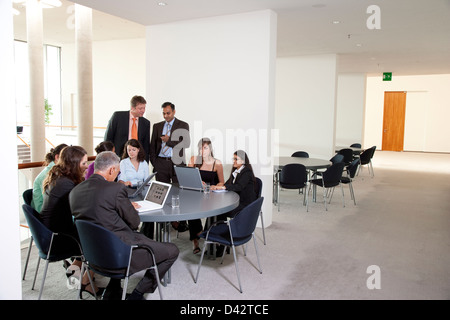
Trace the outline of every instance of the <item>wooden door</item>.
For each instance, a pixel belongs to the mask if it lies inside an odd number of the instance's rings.
[[[382,150],[395,151],[403,151],[405,118],[406,104],[406,92],[385,92],[384,101],[383,131],[382,144]]]

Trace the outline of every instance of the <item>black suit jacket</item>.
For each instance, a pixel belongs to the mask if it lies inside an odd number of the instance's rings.
[[[125,185],[115,182],[109,182],[98,174],[94,174],[86,180],[79,184],[70,192],[69,197],[70,207],[74,218],[89,221],[99,225],[113,232],[123,241],[128,244],[146,244],[150,240],[142,234],[135,232],[139,226],[140,220],[138,213],[129,200]]]
[[[232,212],[238,212],[243,209],[243,208],[257,199],[257,195],[255,183],[255,177],[252,171],[248,167],[244,167],[241,172],[237,174],[237,175],[235,180],[233,184],[233,178],[232,174],[229,179],[225,182],[225,186],[227,190],[233,191],[239,194],[240,200],[239,206]]]
[[[130,139],[128,139],[129,131],[129,111],[118,111],[114,112],[111,118],[108,123],[104,138],[105,141],[111,141],[114,145],[116,154],[120,157],[122,156],[125,143]],[[149,159],[150,139],[150,121],[143,117],[139,117],[138,128],[138,139],[142,145],[144,149],[146,156],[147,163]]]
[[[171,134],[169,139],[166,145],[173,148],[173,154],[172,161],[177,165],[186,165],[185,152],[185,148],[188,148],[190,145],[189,124],[176,118],[175,117],[173,125],[171,129]],[[161,150],[162,142],[161,138],[165,122],[166,121],[162,121],[157,123],[153,125],[153,129],[151,138],[150,151],[150,160],[153,166],[155,166],[155,160],[158,156]],[[177,163],[177,158],[181,159],[181,163]],[[183,129],[185,130],[178,130]]]

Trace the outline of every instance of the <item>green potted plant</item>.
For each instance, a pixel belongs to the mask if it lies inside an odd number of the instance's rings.
[[[45,124],[49,124],[50,122],[50,117],[53,113],[52,112],[52,105],[51,105],[48,103],[48,99],[44,99],[45,107]]]

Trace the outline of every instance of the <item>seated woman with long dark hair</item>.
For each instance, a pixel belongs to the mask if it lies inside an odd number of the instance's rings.
[[[78,240],[79,238],[73,219],[69,201],[69,194],[73,188],[84,180],[84,174],[88,166],[87,152],[81,146],[66,146],[60,153],[58,162],[50,170],[43,183],[44,192],[42,209],[40,213],[40,219],[44,225],[53,232],[66,234],[71,236]],[[52,250],[68,252],[73,252],[73,257],[81,254],[80,249],[77,243],[68,237],[58,237],[55,242]],[[66,275],[69,277],[76,274],[80,272],[81,264],[81,260],[74,260],[71,265],[67,267]],[[83,290],[93,295],[93,291],[89,284],[89,279],[86,273],[83,277],[81,285]],[[98,292],[97,288],[94,289]]]
[[[212,143],[209,138],[202,138],[198,144],[198,156],[192,156],[188,165],[188,166],[199,168],[200,174],[203,182],[212,185],[222,186],[224,183],[223,166],[221,161],[215,158],[213,154]],[[189,220],[189,225],[190,239],[193,243],[193,253],[195,254],[200,252],[199,243],[199,235],[203,229],[201,219]]]

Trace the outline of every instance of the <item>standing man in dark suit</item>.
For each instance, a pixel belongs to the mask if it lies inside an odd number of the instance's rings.
[[[105,141],[111,141],[114,145],[116,154],[120,157],[122,156],[125,143],[130,139],[136,139],[140,141],[144,149],[146,156],[145,158],[148,163],[149,159],[150,137],[150,121],[144,118],[146,106],[146,100],[141,96],[133,96],[130,102],[130,111],[120,111],[114,112],[108,123],[104,138]]]
[[[154,253],[159,275],[155,275],[154,269],[147,270],[143,278],[137,285],[129,298],[133,299],[142,299],[144,293],[152,293],[157,287],[156,276],[163,277],[178,257],[179,251],[175,244],[164,242],[156,242],[136,231],[140,223],[139,213],[135,209],[136,204],[130,202],[125,185],[114,181],[120,169],[120,160],[116,154],[110,151],[98,153],[94,165],[94,174],[84,181],[73,188],[69,195],[70,208],[75,219],[87,220],[103,227],[111,231],[127,244],[132,245],[138,244],[150,247]],[[153,261],[151,255],[146,249],[138,248],[133,251],[130,269],[131,274],[153,266]],[[120,281],[111,280],[105,294],[116,296],[120,296]]]
[[[185,148],[190,147],[190,140],[189,127],[188,123],[175,118],[175,105],[170,102],[166,102],[161,105],[163,116],[165,120],[155,124],[153,126],[150,148],[150,160],[153,166],[153,172],[156,172],[156,180],[168,183],[177,183],[178,181],[175,174],[174,165],[186,165],[185,152]],[[154,223],[143,223],[140,231],[153,240],[154,227]],[[173,222],[172,226],[180,232],[188,230],[187,221],[181,222]]]
[[[186,165],[185,152],[185,148],[189,148],[190,144],[189,125],[185,122],[175,118],[175,105],[170,102],[166,102],[162,104],[162,109],[164,121],[154,124],[152,134],[150,148],[150,160],[154,168],[153,172],[157,172],[156,176],[156,180],[168,183],[179,182],[175,176],[174,165]]]

